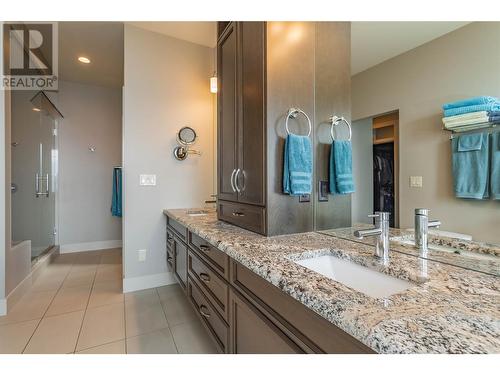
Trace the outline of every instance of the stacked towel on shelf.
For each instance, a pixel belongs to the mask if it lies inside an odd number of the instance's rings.
[[[483,128],[489,126],[493,123],[500,123],[500,99],[488,96],[480,96],[449,103],[442,105],[444,116],[442,120],[445,127],[447,129],[455,131],[462,131]]]

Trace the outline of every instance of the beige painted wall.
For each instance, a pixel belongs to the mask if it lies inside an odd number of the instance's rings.
[[[213,130],[214,126],[213,107],[213,95],[209,90],[209,79],[213,72],[213,49],[145,30],[126,24],[125,28],[123,114],[124,222],[123,245],[125,289],[142,287],[149,285],[169,282],[171,276],[167,273],[165,257],[165,218],[162,212],[163,208],[184,208],[202,206],[214,191],[212,182],[214,177],[213,158]],[[177,161],[171,152],[176,145],[176,132],[185,125],[193,127],[200,137],[194,147],[202,152],[202,156],[191,155],[184,161]],[[139,186],[139,174],[156,174],[156,186]],[[138,249],[147,249],[146,261],[138,262]]]
[[[500,97],[500,22],[473,23],[353,76],[352,83],[352,119],[356,120],[399,109],[400,147],[400,227],[413,227],[413,210],[417,207],[431,208],[431,216],[444,222],[441,229],[471,234],[476,239],[500,244],[500,202],[458,199],[454,197],[452,185],[450,144],[449,133],[442,130],[441,115],[441,105],[447,102],[477,95],[489,95]],[[409,188],[409,178],[413,175],[423,176],[423,188]]]
[[[111,215],[112,179],[113,166],[121,165],[122,143],[122,94],[120,88],[109,88],[64,81],[59,83],[58,106],[64,117],[59,126],[59,242],[61,246],[82,243],[101,241],[120,240],[122,236],[121,219]],[[95,147],[95,152],[89,152],[89,146]]]

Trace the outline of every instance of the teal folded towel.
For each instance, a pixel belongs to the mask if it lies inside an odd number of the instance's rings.
[[[284,193],[294,195],[311,194],[312,190],[312,147],[311,142],[308,136],[300,136],[292,134],[289,134],[285,140],[284,161],[283,187]]]
[[[329,168],[330,180],[329,182],[330,186],[330,192],[333,194],[349,194],[354,192],[355,190],[354,182],[352,172],[352,145],[350,141],[333,141],[330,156],[330,164]]]
[[[442,106],[443,110],[446,110],[454,108],[465,107],[474,105],[478,105],[491,103],[500,101],[499,99],[494,97],[488,96],[477,96],[479,97],[474,97],[462,100],[449,103],[447,103]]]
[[[452,140],[452,170],[454,182],[454,190],[457,198],[463,198],[482,199],[487,198],[489,194],[488,183],[489,176],[488,163],[489,154],[488,133],[477,133],[475,134],[463,135],[456,137]]]
[[[491,134],[491,174],[490,178],[491,184],[491,192],[492,198],[496,200],[500,200],[500,132],[496,132]]]
[[[445,109],[444,112],[444,116],[447,117],[459,115],[473,112],[486,111],[496,111],[500,110],[500,102],[498,101],[485,104],[479,104],[459,107],[455,108]]]
[[[111,210],[112,216],[122,217],[122,168],[114,168],[113,173],[113,180],[112,203]]]

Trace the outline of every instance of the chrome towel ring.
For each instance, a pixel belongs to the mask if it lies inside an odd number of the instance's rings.
[[[352,129],[350,123],[343,117],[333,116],[330,118],[331,126],[330,133],[333,141],[334,140],[335,140],[333,129],[335,128],[333,127],[339,125],[343,122],[347,125],[349,133],[348,139],[346,140],[351,141],[352,137]]]
[[[288,125],[288,121],[290,117],[297,118],[298,114],[302,114],[307,120],[309,128],[309,130],[307,136],[308,138],[311,134],[312,129],[312,125],[310,119],[306,113],[303,110],[291,107],[288,111],[285,122],[285,126],[286,128],[287,134],[292,134],[289,129]]]

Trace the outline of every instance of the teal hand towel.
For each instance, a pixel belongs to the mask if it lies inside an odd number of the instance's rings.
[[[452,170],[454,182],[454,191],[457,198],[483,199],[489,197],[488,181],[489,177],[488,162],[489,155],[488,134],[486,133],[473,134],[463,135],[456,137],[452,140]]]
[[[479,104],[460,107],[447,109],[443,111],[445,117],[449,117],[468,113],[484,111],[496,111],[500,110],[500,102],[495,101],[497,102],[493,102],[485,104]]]
[[[294,195],[311,194],[312,190],[312,147],[311,142],[308,136],[300,136],[292,134],[289,134],[285,140],[284,159],[283,189],[286,194]]]
[[[479,105],[491,103],[499,101],[499,99],[494,97],[488,96],[477,96],[479,97],[474,97],[462,100],[449,103],[447,103],[442,106],[443,110],[446,110],[454,108],[465,107],[475,105]]]
[[[490,135],[492,140],[491,145],[491,175],[490,179],[491,183],[491,192],[492,198],[496,200],[500,200],[500,132],[496,132]]]
[[[330,192],[333,194],[349,194],[355,192],[354,182],[352,172],[352,145],[350,141],[333,141],[330,156],[330,166],[329,170],[330,178],[329,185],[330,183]]]
[[[112,216],[122,217],[122,172],[121,168],[114,168],[113,173],[113,180],[112,203],[111,210]]]

